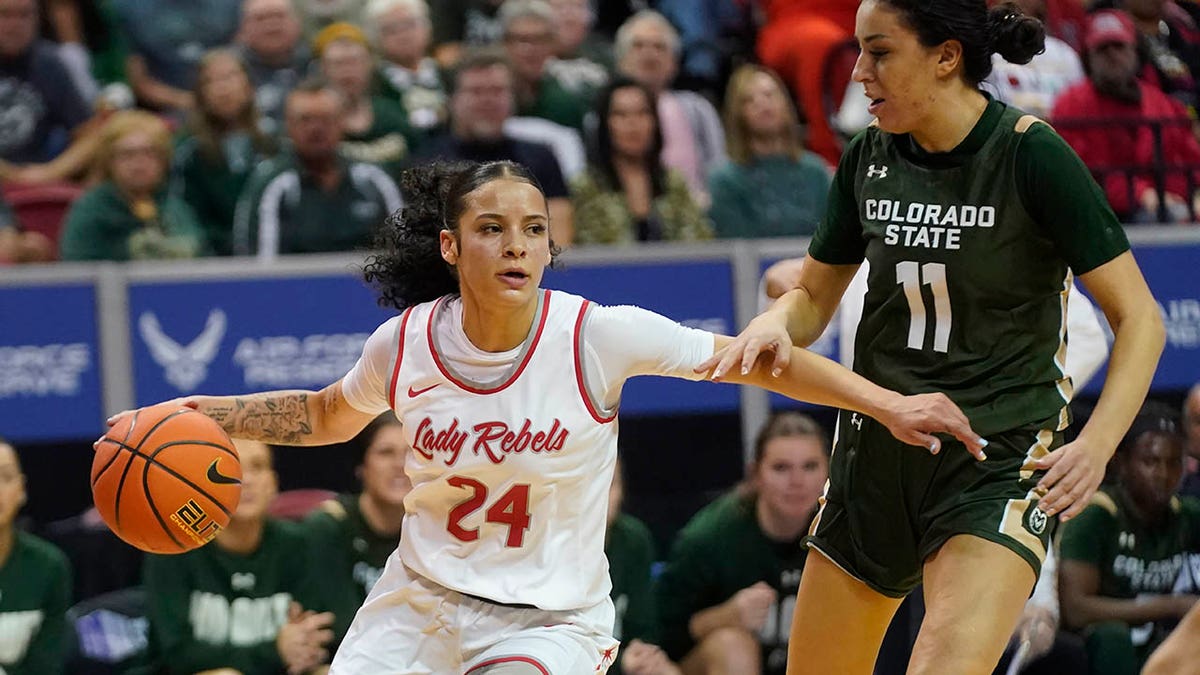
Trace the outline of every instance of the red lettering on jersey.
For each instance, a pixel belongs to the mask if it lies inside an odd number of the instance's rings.
[[[467,431],[458,431],[458,421],[456,417],[448,429],[437,431],[433,430],[431,419],[426,417],[418,425],[417,431],[414,435],[413,450],[429,461],[434,458],[434,453],[441,453],[449,455],[445,462],[446,466],[453,466],[457,461],[468,436]]]
[[[517,433],[512,432],[505,422],[486,422],[475,425],[472,429],[477,435],[473,448],[476,455],[485,454],[495,465],[503,462],[507,454],[520,453],[527,449],[536,453],[560,451],[564,446],[570,432],[561,426],[561,421],[555,418],[549,430],[531,433],[531,421],[526,419]]]

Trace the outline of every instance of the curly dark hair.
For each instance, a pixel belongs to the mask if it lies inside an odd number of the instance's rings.
[[[375,236],[375,254],[367,258],[363,271],[365,280],[379,291],[379,305],[400,310],[447,295],[458,294],[460,289],[456,270],[441,257],[439,236],[442,230],[459,231],[459,220],[467,205],[467,197],[478,188],[494,180],[505,179],[529,183],[544,195],[544,190],[530,171],[519,163],[508,161],[478,163],[438,161],[406,170],[401,177],[401,189],[404,199],[404,206],[386,218]],[[551,241],[552,268],[560,249]]]

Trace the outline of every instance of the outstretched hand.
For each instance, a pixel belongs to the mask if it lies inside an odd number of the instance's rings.
[[[941,440],[932,434],[939,433],[948,433],[963,443],[970,454],[980,461],[987,459],[984,449],[989,443],[973,430],[967,417],[957,405],[943,393],[927,393],[909,396],[900,396],[884,407],[885,412],[879,415],[878,420],[899,440],[905,443],[925,448],[935,455],[941,451]]]
[[[711,370],[710,380],[718,381],[733,368],[739,368],[742,374],[748,374],[761,354],[769,352],[774,352],[774,360],[771,369],[772,376],[778,376],[789,366],[793,344],[787,329],[786,317],[781,313],[768,311],[754,318],[740,334],[730,343],[717,351],[707,360],[694,368],[696,373],[705,373]]]

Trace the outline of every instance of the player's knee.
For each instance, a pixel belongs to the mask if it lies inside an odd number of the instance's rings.
[[[708,635],[694,648],[685,661],[685,671],[690,675],[715,675],[736,674],[741,675],[761,672],[761,647],[756,637],[742,628],[724,627],[713,631]]]
[[[492,664],[480,669],[471,671],[471,675],[541,675],[547,671],[531,663],[522,661],[507,661],[500,663]]]

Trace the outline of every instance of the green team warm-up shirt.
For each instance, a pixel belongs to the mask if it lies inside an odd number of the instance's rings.
[[[304,521],[305,532],[310,544],[311,564],[320,570],[322,592],[326,594],[326,604],[336,615],[334,629],[338,640],[343,637],[357,611],[381,575],[389,557],[396,550],[399,534],[378,533],[369,526],[362,513],[357,494],[345,494],[325,502]]]
[[[892,135],[872,126],[853,138],[842,158],[831,189],[828,213],[815,234],[808,255],[821,262],[838,265],[870,261],[867,293],[855,347],[855,370],[878,384],[905,393],[943,391],[961,407],[982,435],[1036,424],[1060,430],[1067,426],[1071,385],[1062,370],[1065,353],[1065,304],[1069,273],[1085,274],[1129,249],[1125,233],[1087,169],[1053,129],[1000,102],[989,100],[986,110],[966,139],[950,153],[927,154],[907,135]]]
[[[66,556],[50,543],[22,531],[16,531],[13,549],[0,567],[0,672],[9,675],[54,675],[62,672],[66,643],[66,614],[71,598],[71,572]]]
[[[666,566],[658,582],[657,594],[661,621],[662,646],[674,660],[682,659],[695,645],[687,626],[694,613],[723,603],[739,591],[761,581],[768,583],[778,593],[778,599],[758,637],[763,649],[764,675],[782,675],[786,668],[787,646],[795,600],[807,551],[800,539],[783,542],[772,540],[761,529],[756,518],[754,497],[734,491],[721,497],[698,512],[679,533]]]
[[[1141,595],[1158,595],[1171,594],[1186,564],[1189,553],[1200,553],[1200,500],[1188,497],[1177,497],[1172,499],[1167,517],[1156,527],[1146,527],[1139,522],[1128,496],[1121,487],[1109,487],[1097,492],[1089,505],[1075,518],[1063,525],[1060,545],[1061,559],[1082,562],[1094,566],[1100,573],[1099,595],[1119,599],[1133,599]],[[1150,623],[1133,629],[1134,646],[1149,647],[1164,638],[1170,626]]]
[[[304,537],[295,524],[268,519],[259,548],[248,556],[222,550],[215,542],[181,555],[147,555],[143,569],[150,621],[152,651],[160,665],[172,673],[192,673],[223,667],[233,668],[245,675],[274,675],[286,672],[275,645],[278,629],[286,623],[289,604],[294,600],[306,609],[323,610],[322,599],[312,597],[318,591]]]

